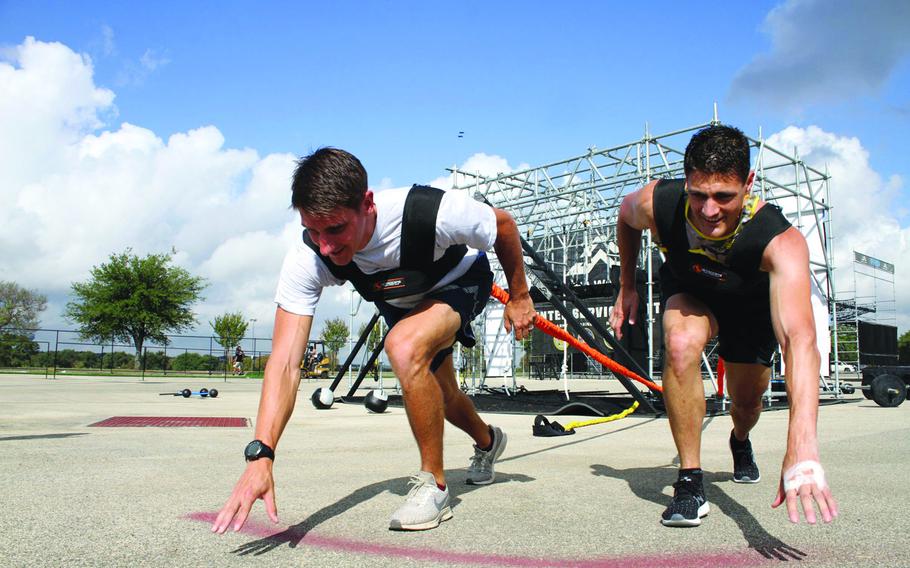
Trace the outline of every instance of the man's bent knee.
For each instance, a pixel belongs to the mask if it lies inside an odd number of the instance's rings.
[[[754,400],[743,401],[731,400],[731,411],[735,412],[740,415],[747,416],[757,416],[762,412],[763,408],[761,396]]]
[[[670,331],[665,338],[665,354],[668,365],[675,375],[680,375],[691,369],[693,365],[700,365],[700,358],[706,342],[696,334],[683,331]]]
[[[406,334],[397,332],[394,327],[387,335],[384,345],[384,349],[391,365],[397,373],[404,370],[409,366],[413,360],[419,356],[418,349],[413,339]]]
[[[392,367],[401,382],[403,388],[407,388],[407,382],[425,370],[428,371],[431,359],[430,350],[413,337],[403,333],[395,333],[395,328],[386,336],[385,351]]]

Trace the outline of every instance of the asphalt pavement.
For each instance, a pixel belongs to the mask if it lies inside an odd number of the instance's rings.
[[[728,415],[706,419],[703,431],[702,461],[711,511],[699,528],[673,529],[660,526],[659,517],[668,502],[678,460],[666,419],[636,415],[614,422],[579,429],[573,437],[533,438],[531,414],[482,414],[509,434],[509,442],[492,485],[477,488],[463,484],[472,441],[449,425],[445,437],[447,479],[454,498],[454,518],[433,530],[413,533],[388,531],[388,516],[404,500],[408,477],[420,464],[403,409],[394,407],[378,416],[355,404],[337,404],[330,410],[315,411],[308,398],[319,382],[302,382],[297,407],[277,449],[275,472],[280,523],[271,525],[260,502],[242,531],[218,536],[209,527],[244,467],[242,449],[252,439],[261,382],[248,379],[65,377],[55,379],[0,374],[0,505],[0,563],[4,566],[391,566],[591,566],[595,567],[752,566],[798,562],[799,566],[910,566],[905,524],[910,510],[906,479],[910,460],[910,404],[884,409],[856,394],[820,410],[818,425],[822,460],[842,514],[831,525],[790,524],[783,509],[771,510],[787,436],[788,410],[766,411],[751,436],[763,479],[755,485],[733,484],[727,442],[731,426]],[[92,427],[94,423],[116,416],[249,418],[247,427]],[[218,399],[158,396],[184,388],[218,388]]]

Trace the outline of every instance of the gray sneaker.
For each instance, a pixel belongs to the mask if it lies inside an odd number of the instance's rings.
[[[449,495],[448,488],[444,491],[439,489],[432,473],[420,471],[416,474],[411,476],[409,483],[412,486],[407,496],[406,502],[392,514],[389,527],[392,530],[423,530],[435,528],[442,522],[451,519],[453,515],[449,503]]]
[[[466,483],[470,485],[482,485],[491,484],[495,478],[495,473],[494,466],[496,461],[505,449],[507,442],[507,436],[499,427],[491,426],[493,438],[493,443],[490,451],[483,451],[474,444],[474,454],[471,459],[471,463],[468,469]]]

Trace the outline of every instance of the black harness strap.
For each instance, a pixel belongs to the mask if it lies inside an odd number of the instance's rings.
[[[661,247],[668,249],[676,249],[681,246],[688,248],[687,241],[677,242],[677,238],[680,234],[685,238],[685,200],[679,197],[684,196],[685,180],[679,179],[661,179],[656,185],[653,192],[653,213],[656,227],[658,232],[657,239]]]
[[[444,192],[435,188],[424,186],[413,186],[409,192],[405,202],[402,219],[402,227],[401,250],[400,256],[401,268],[408,269],[415,269],[426,268],[427,260],[432,264],[435,248],[435,240],[436,222],[438,211]]]
[[[731,267],[743,270],[753,267],[760,267],[764,251],[771,240],[781,233],[787,230],[791,225],[784,216],[778,206],[766,202],[763,207],[757,211],[753,217],[744,228],[742,233],[733,247],[730,262]]]
[[[427,292],[457,265],[467,252],[467,245],[454,245],[447,248],[442,257],[434,262],[436,234],[436,222],[439,208],[444,192],[436,188],[414,185],[406,198],[402,219],[400,267],[366,275],[353,261],[343,266],[336,265],[320,253],[319,248],[312,240],[307,231],[303,231],[303,242],[316,253],[333,275],[340,280],[350,281],[365,300],[370,301],[388,300]]]

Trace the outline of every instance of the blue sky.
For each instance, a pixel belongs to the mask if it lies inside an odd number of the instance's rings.
[[[268,183],[280,183],[288,158],[328,144],[351,150],[363,160],[374,186],[402,186],[443,177],[445,168],[480,155],[495,156],[511,166],[541,164],[580,154],[589,146],[606,147],[639,139],[647,121],[654,133],[669,131],[710,120],[712,102],[718,101],[721,119],[755,135],[760,125],[767,136],[795,126],[819,156],[834,155],[853,167],[843,148],[854,140],[850,156],[861,156],[849,191],[863,191],[866,178],[878,208],[889,210],[889,226],[900,246],[886,236],[858,237],[856,242],[906,270],[910,256],[905,138],[910,119],[910,6],[903,1],[671,2],[634,3],[530,2],[309,2],[252,4],[247,2],[53,2],[0,0],[0,58],[14,71],[25,71],[26,37],[80,57],[90,81],[87,93],[111,93],[113,100],[80,104],[58,114],[27,100],[0,113],[9,137],[20,119],[59,123],[41,151],[65,152],[65,145],[135,136],[150,157],[156,152],[177,153],[184,137],[203,146],[228,180],[219,190],[243,204],[263,169],[276,168]],[[58,316],[69,278],[80,278],[106,255],[127,246],[166,249],[166,239],[149,241],[102,239],[98,251],[83,250],[84,262],[52,281],[24,261],[6,265],[17,278],[53,297],[46,323],[68,327]],[[252,285],[234,274],[235,289],[222,282],[209,291],[217,310],[252,294],[260,299],[242,308],[268,321],[275,276]],[[286,238],[289,212],[276,206],[272,220],[263,211],[255,223],[239,223],[236,238]],[[217,252],[232,235],[225,230],[220,241],[195,250],[192,241],[175,245],[188,251],[184,262],[218,281]],[[20,202],[35,183],[52,189],[45,171],[27,171],[21,160],[4,166],[19,169],[2,197]],[[76,192],[86,192],[85,161],[58,172]],[[168,223],[172,234],[192,233],[167,210],[154,226]],[[122,192],[135,191],[138,204],[147,190],[124,177]],[[257,271],[277,274],[277,259],[258,259]],[[114,180],[93,162],[92,175]],[[61,92],[82,92],[61,80]],[[16,239],[0,237],[0,246],[11,247]],[[902,328],[910,327],[910,317],[902,315]],[[123,122],[142,130],[124,132]],[[50,83],[67,74],[49,73]],[[52,103],[66,107],[65,94]],[[826,136],[808,134],[813,125]]]
[[[666,2],[640,6],[633,3],[563,3],[559,9],[549,2],[455,3],[390,2],[284,3],[253,10],[247,2],[187,3],[29,2],[6,2],[0,10],[0,39],[12,45],[31,35],[42,41],[58,41],[93,58],[96,83],[116,90],[117,120],[142,125],[163,136],[208,124],[217,125],[229,147],[297,153],[328,144],[348,148],[363,158],[375,180],[387,176],[399,184],[439,176],[441,166],[461,161],[475,152],[494,153],[514,162],[539,163],[576,154],[593,144],[602,147],[639,138],[647,120],[657,132],[706,121],[713,101],[719,101],[721,118],[753,132],[760,124],[769,133],[790,125],[821,124],[829,132],[860,137],[872,154],[873,167],[907,178],[900,137],[910,122],[910,65],[905,57],[879,90],[837,101],[783,109],[730,98],[731,79],[750,61],[771,49],[771,38],[763,29],[764,19],[777,2]],[[147,54],[160,65],[152,71],[139,61]]]

